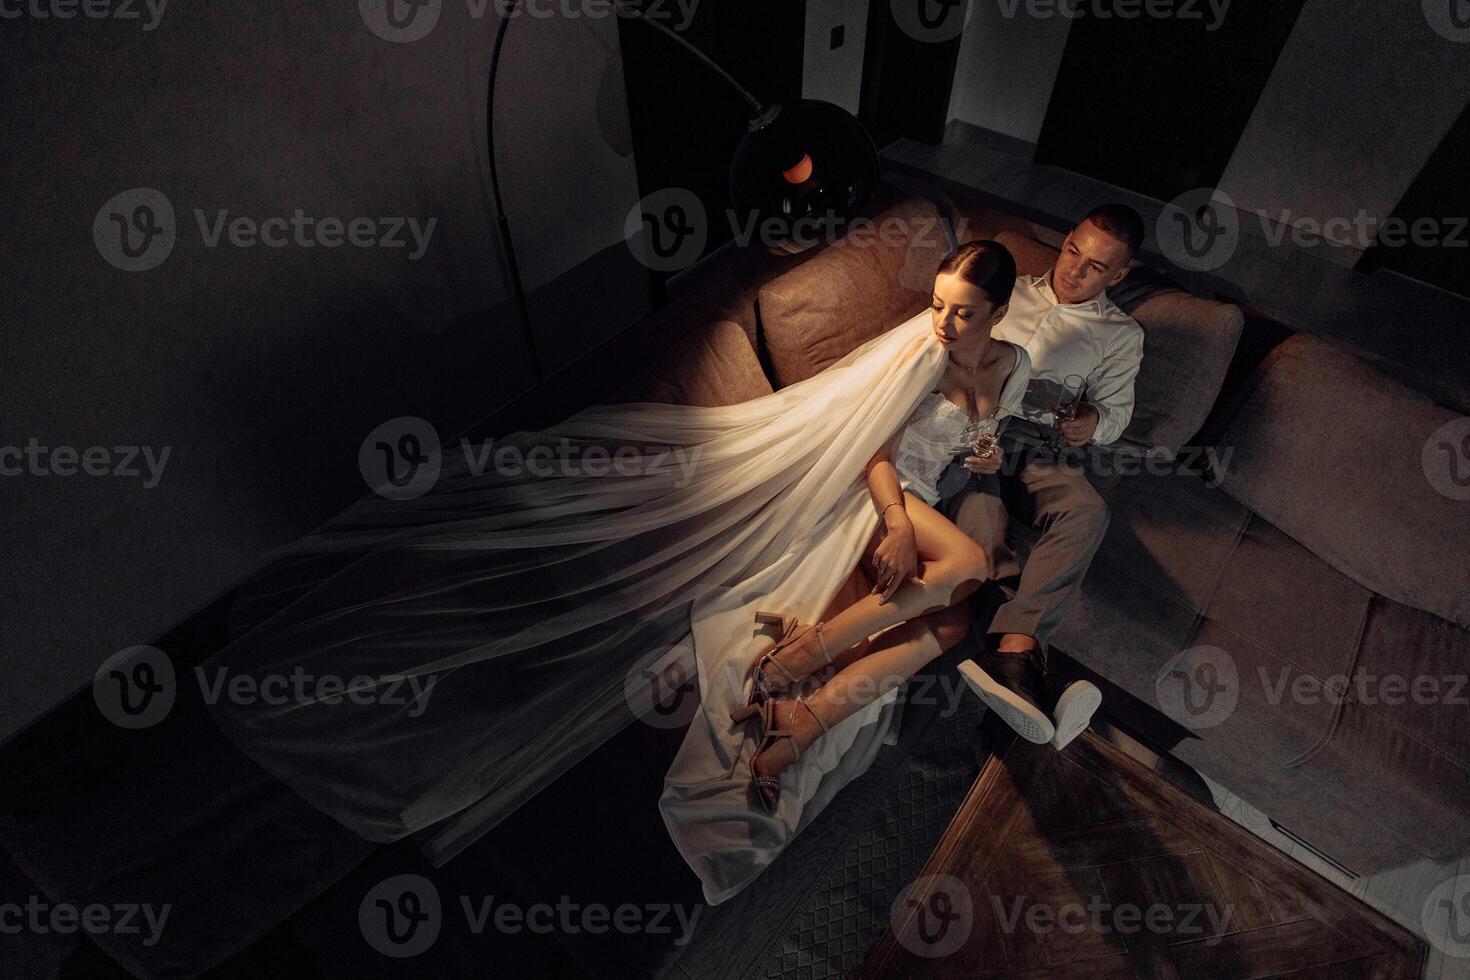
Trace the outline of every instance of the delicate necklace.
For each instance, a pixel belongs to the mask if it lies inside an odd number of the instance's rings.
[[[962,386],[966,398],[967,412],[973,420],[978,414],[977,393],[975,378],[977,370],[984,362],[993,338],[987,338],[986,346],[982,350],[974,365],[968,367],[956,359],[953,352],[949,352],[950,361],[966,372],[969,382],[969,386]]]

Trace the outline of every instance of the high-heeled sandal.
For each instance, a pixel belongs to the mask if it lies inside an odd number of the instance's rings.
[[[763,752],[782,738],[790,739],[793,753],[792,765],[799,759],[801,752],[793,730],[778,728],[777,710],[783,702],[772,697],[764,703],[761,710],[763,721],[763,734],[757,750],[750,760],[751,790],[759,800],[766,813],[774,814],[779,803],[780,791],[780,776],[760,776],[755,769],[755,760]],[[816,721],[823,735],[830,729],[809,705],[806,697],[798,697],[793,699],[793,720],[796,709],[794,705],[801,704]]]
[[[773,647],[757,658],[749,670],[746,679],[751,688],[747,701],[730,712],[731,722],[740,723],[761,711],[762,707],[774,694],[766,675],[766,666],[775,666],[793,685],[800,679],[775,658],[779,652],[805,635],[810,630],[815,629],[819,643],[819,647],[826,665],[833,664],[833,657],[827,645],[823,631],[826,622],[820,622],[801,630],[798,619],[774,612],[756,611],[755,621],[764,624],[779,624],[782,628],[782,636]]]

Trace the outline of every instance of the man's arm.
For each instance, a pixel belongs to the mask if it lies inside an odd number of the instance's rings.
[[[1096,408],[1099,416],[1092,440],[1096,445],[1106,445],[1115,441],[1125,430],[1131,419],[1134,407],[1134,384],[1141,362],[1144,335],[1142,329],[1134,322],[1129,329],[1122,330],[1112,348],[1107,351],[1101,365],[1094,371],[1087,384],[1087,402]]]

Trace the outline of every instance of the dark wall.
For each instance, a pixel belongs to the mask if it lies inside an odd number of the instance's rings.
[[[1470,173],[1470,104],[1467,104],[1394,210],[1392,217],[1398,221],[1384,241],[1375,241],[1358,266],[1364,272],[1384,267],[1470,298],[1470,187],[1465,176]],[[1416,235],[1413,224],[1427,219],[1433,223]]]
[[[1206,3],[1175,5],[1199,17],[1078,17],[1072,24],[1037,146],[1036,159],[1166,201],[1200,186],[1217,186],[1302,6],[1304,0],[1234,0],[1218,19]]]
[[[215,1],[168,5],[154,30],[135,20],[5,20],[0,76],[4,116],[0,300],[5,376],[0,388],[0,447],[106,447],[140,446],[169,454],[156,485],[144,487],[146,476],[0,475],[7,555],[0,605],[6,696],[0,703],[2,737],[79,685],[116,649],[150,640],[251,568],[264,551],[299,536],[367,489],[356,465],[359,444],[377,424],[398,415],[424,416],[447,437],[530,382],[513,321],[487,313],[504,297],[483,182],[483,65],[494,33],[492,20],[471,21],[464,5],[446,2],[435,30],[413,43],[391,43],[368,30],[356,4],[278,5]],[[290,217],[298,207],[308,218],[373,219],[413,218],[436,223],[421,257],[410,261],[410,248],[209,245],[194,216]],[[139,187],[161,191],[178,218],[173,252],[150,271],[124,271],[108,263],[93,238],[94,219],[115,194]],[[532,95],[539,80],[522,75],[523,95]]]
[[[637,177],[641,195],[651,195],[669,188],[687,188],[701,200],[709,222],[705,255],[734,237],[725,212],[729,207],[729,163],[746,133],[752,110],[737,91],[700,60],[648,26],[620,18],[619,24],[633,141],[638,148]],[[705,3],[679,34],[722,67],[762,104],[789,103],[802,97],[805,0],[744,0],[740,3]],[[656,11],[673,10],[672,4],[642,5]]]

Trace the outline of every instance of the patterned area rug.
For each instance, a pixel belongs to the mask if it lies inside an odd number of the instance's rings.
[[[953,657],[957,650],[940,662],[931,691],[938,705],[912,705],[919,692],[915,690],[906,706],[905,725],[921,726],[902,758],[895,759],[889,784],[865,820],[857,822],[843,848],[811,888],[789,931],[770,947],[757,975],[772,980],[846,977],[857,969],[887,924],[892,902],[921,869],[963,800],[988,755],[979,725],[985,708],[964,686],[953,668],[965,656]],[[883,752],[903,753],[907,738]]]

